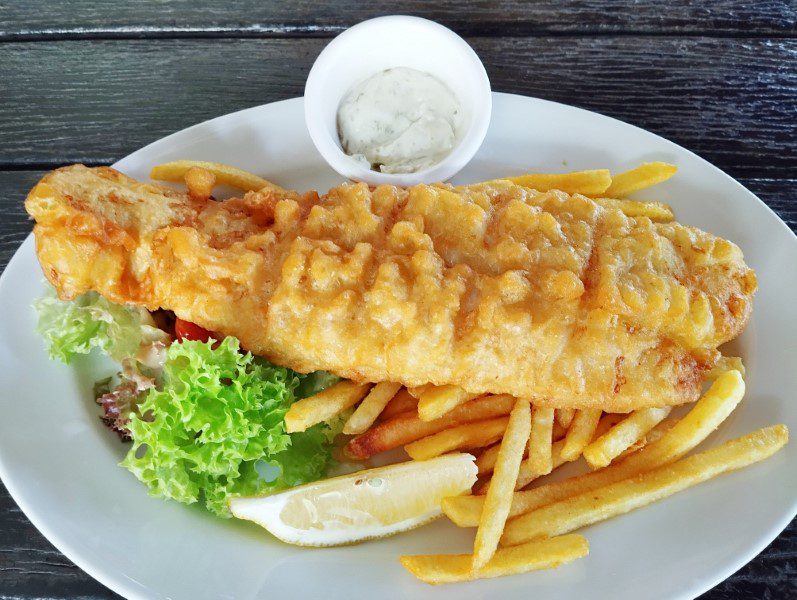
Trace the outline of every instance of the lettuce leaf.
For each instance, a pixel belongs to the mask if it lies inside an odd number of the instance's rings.
[[[204,502],[208,510],[221,517],[230,517],[227,502],[230,496],[255,494],[292,486],[319,479],[331,464],[331,440],[336,432],[329,424],[319,424],[305,432],[288,435],[284,428],[284,415],[294,400],[297,387],[307,379],[288,369],[280,368],[250,354],[240,353],[238,339],[228,337],[214,346],[214,342],[183,341],[169,346],[160,384],[148,392],[126,424],[134,444],[121,464],[146,485],[150,494],[186,503]]]
[[[52,291],[34,304],[39,316],[38,331],[46,340],[50,356],[68,364],[77,354],[88,354],[96,347],[122,364],[122,372],[97,384],[96,401],[103,409],[102,421],[124,439],[132,439],[133,445],[122,464],[147,486],[150,494],[188,503],[201,502],[213,513],[228,518],[227,500],[231,495],[246,495],[293,486],[320,478],[332,464],[331,450],[334,437],[342,430],[345,415],[301,433],[288,435],[284,429],[284,416],[294,399],[312,395],[340,380],[325,371],[302,375],[241,352],[236,338],[227,338],[220,343],[184,341],[165,348],[170,336],[156,327],[151,315],[142,308],[117,305],[92,292],[71,301],[60,301]]]
[[[94,292],[87,293],[71,301],[61,301],[51,289],[48,294],[36,301],[34,307],[38,314],[37,332],[45,339],[51,359],[57,359],[67,364],[78,354],[88,354],[95,347],[100,349],[119,362],[137,354],[141,345],[154,341],[168,339],[168,335],[157,328],[148,312],[144,308],[123,306],[111,302]]]
[[[141,392],[135,382],[129,379],[125,379],[115,386],[110,385],[112,378],[110,377],[95,383],[95,402],[103,409],[103,415],[99,418],[107,427],[116,433],[122,441],[131,441],[128,426],[130,414],[136,410],[137,405],[141,398]]]
[[[95,383],[94,390],[95,402],[103,409],[103,415],[99,418],[108,428],[117,433],[123,443],[131,440],[128,425],[131,413],[138,410],[138,405],[143,399],[143,392],[155,387],[162,365],[151,367],[144,363],[130,359],[124,359],[122,366],[122,370],[116,374]],[[152,344],[153,351],[160,345]],[[162,347],[165,360],[165,346]]]
[[[339,377],[326,371],[317,371],[305,375],[300,373],[299,377],[300,381],[295,393],[297,399],[305,398],[314,395],[335,384],[343,380]]]

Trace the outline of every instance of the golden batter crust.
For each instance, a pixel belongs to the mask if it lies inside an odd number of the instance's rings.
[[[458,385],[473,393],[507,393],[557,407],[599,407],[610,412],[688,402],[697,398],[706,371],[718,360],[717,346],[739,335],[749,317],[756,282],[737,245],[694,228],[630,217],[585,197],[557,192],[540,193],[502,180],[457,188],[441,185],[400,188],[347,183],[323,195],[263,191],[220,202],[191,200],[186,194],[159,186],[139,183],[113,170],[76,165],[50,172],[30,193],[25,207],[36,220],[37,253],[45,275],[65,299],[94,289],[113,301],[167,309],[210,330],[240,338],[242,346],[279,364],[305,372],[322,369],[356,380]]]

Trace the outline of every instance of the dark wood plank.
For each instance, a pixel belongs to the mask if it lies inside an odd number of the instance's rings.
[[[795,45],[775,38],[795,37],[797,4],[789,0],[745,3],[727,0],[705,3],[676,0],[665,5],[652,0],[618,3],[601,0],[584,0],[566,5],[555,0],[460,3],[451,0],[360,3],[348,0],[331,4],[296,0],[289,5],[249,0],[238,2],[175,0],[132,0],[121,4],[93,0],[68,0],[57,3],[29,2],[4,3],[0,9],[0,41],[75,39],[328,37],[361,20],[389,12],[425,15],[469,36],[547,36],[542,40],[496,42],[475,39],[480,54],[494,58],[487,63],[496,89],[534,95],[591,108],[648,128],[691,148],[738,177],[797,231],[797,179],[776,179],[795,175]],[[0,166],[50,166],[79,159],[92,163],[110,162],[145,143],[194,122],[232,110],[300,94],[307,68],[323,43],[265,46],[227,42],[219,55],[206,60],[191,53],[216,52],[216,41],[178,47],[175,57],[165,56],[173,46],[97,45],[71,56],[74,46],[47,47],[20,60],[21,50],[0,46]],[[0,485],[0,598],[119,598],[68,561],[34,529]],[[709,600],[797,598],[797,521],[793,523],[772,545],[743,569],[702,597]],[[30,230],[20,202],[41,171],[0,172],[0,272]],[[772,40],[705,40],[694,37],[705,33],[711,37],[768,37]],[[221,101],[208,107],[205,88]],[[695,39],[653,39],[675,33]],[[602,40],[573,39],[584,33]],[[200,83],[191,76],[198,71],[205,74]],[[251,56],[242,62],[236,52]],[[128,63],[140,59],[140,69]]]
[[[224,0],[212,0],[199,3],[192,0],[136,0],[112,3],[99,0],[68,0],[55,3],[37,2],[11,2],[0,14],[0,39],[50,39],[68,36],[75,38],[100,37],[137,37],[199,35],[264,37],[278,35],[329,36],[365,19],[388,14],[412,14],[438,21],[465,35],[523,35],[547,33],[579,33],[602,34],[615,32],[694,33],[709,32],[713,35],[785,35],[794,33],[797,22],[797,6],[788,0],[764,0],[757,2],[741,2],[737,0],[716,0],[709,2],[674,0],[663,5],[658,0],[638,0],[634,2],[613,2],[606,0],[584,0],[566,3],[555,0],[524,1],[520,0],[479,1],[466,3],[456,0],[411,0],[398,3],[389,0],[320,2],[293,0],[288,10],[285,3],[247,0],[230,3]]]
[[[241,108],[300,95],[308,69],[326,40],[188,40],[96,41],[4,44],[0,72],[0,168],[73,162],[110,163],[141,146],[190,124]],[[797,70],[791,67],[797,55],[797,40],[682,38],[622,36],[586,39],[577,37],[475,38],[470,40],[484,59],[495,90],[520,93],[573,104],[607,114],[656,132],[697,152],[736,177],[782,177],[797,172],[794,119],[797,108]]]
[[[33,224],[23,207],[23,203],[27,193],[43,175],[45,171],[0,171],[0,225],[0,274],[4,269],[13,255],[32,229]],[[0,524],[0,535],[4,531],[4,527]],[[2,588],[0,588],[0,599],[2,596]],[[0,544],[0,553],[3,548]],[[4,512],[0,510],[0,516]]]
[[[793,124],[797,106],[797,70],[787,67],[797,53],[797,40],[734,40],[633,37],[593,39],[542,39],[542,46],[521,38],[502,39],[497,49],[491,40],[478,40],[474,45],[480,55],[491,57],[488,70],[497,90],[535,96],[575,105],[615,117],[663,136],[697,153],[735,177],[783,177],[797,172],[797,138]]]
[[[781,219],[797,234],[797,179],[787,179],[783,180],[773,179],[739,179],[741,183],[761,199],[778,214]]]

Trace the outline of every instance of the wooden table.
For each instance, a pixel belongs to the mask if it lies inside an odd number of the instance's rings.
[[[57,2],[14,0],[0,5],[0,270],[4,267],[32,227],[22,209],[23,196],[44,171],[68,163],[107,164],[160,137],[197,122],[246,107],[301,95],[309,66],[329,39],[357,21],[384,14],[416,14],[442,22],[467,38],[484,61],[495,90],[518,93],[576,105],[624,120],[673,140],[711,161],[757,194],[795,230],[797,223],[797,160],[795,137],[797,110],[797,4],[792,0],[687,2],[585,0],[569,3],[555,0],[455,2],[388,1],[289,2],[199,0],[104,2],[100,0],[64,0]],[[0,485],[0,598],[107,598],[116,596],[73,565],[37,532]],[[794,523],[756,559],[703,597],[714,599],[797,597],[797,527]]]

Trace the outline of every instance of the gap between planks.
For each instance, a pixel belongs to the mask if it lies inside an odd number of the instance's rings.
[[[0,43],[79,41],[86,40],[187,39],[269,39],[292,38],[331,38],[348,29],[351,25],[309,25],[259,24],[255,25],[228,27],[223,26],[201,27],[120,26],[108,28],[46,28],[15,32],[0,31]],[[623,30],[605,26],[560,29],[533,25],[496,23],[476,28],[454,27],[459,34],[471,37],[611,37],[628,36],[696,38],[703,37],[733,39],[797,39],[797,31],[784,31],[776,29],[767,29],[755,31],[707,30],[682,30],[675,28],[660,30],[641,28]]]

